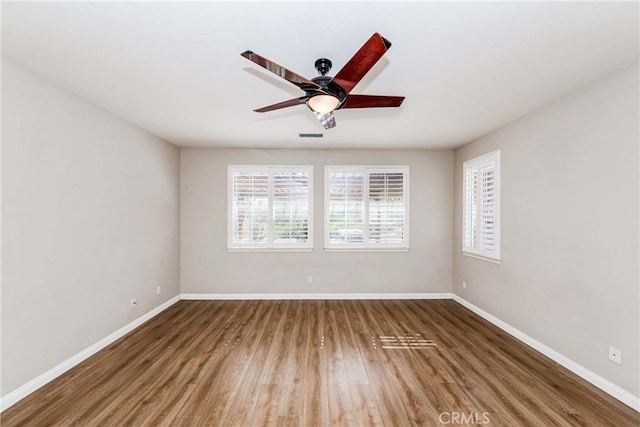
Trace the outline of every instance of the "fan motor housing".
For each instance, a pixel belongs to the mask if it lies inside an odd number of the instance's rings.
[[[329,59],[325,58],[320,58],[315,61],[315,67],[318,72],[323,76],[329,72],[332,66],[332,63]]]

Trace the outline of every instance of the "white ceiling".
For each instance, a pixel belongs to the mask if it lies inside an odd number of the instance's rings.
[[[638,2],[470,2],[261,2],[105,2],[44,2],[2,3],[2,56],[49,79],[142,128],[177,145],[188,147],[432,148],[450,148],[464,144],[554,100],[638,61]],[[267,113],[254,113],[253,109],[302,95],[303,91],[239,56],[248,48],[308,78],[315,77],[314,61],[321,56],[332,60],[336,74],[373,32],[379,32],[394,44],[352,93],[407,96],[401,108],[335,111],[337,127],[326,131],[304,105]],[[324,133],[323,139],[301,139],[299,133]]]

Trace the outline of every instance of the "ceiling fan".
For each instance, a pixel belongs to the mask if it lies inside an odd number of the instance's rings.
[[[378,33],[374,33],[337,74],[333,77],[327,75],[333,65],[329,59],[323,58],[316,60],[315,66],[320,75],[309,80],[282,66],[249,50],[240,54],[244,57],[297,86],[305,92],[303,96],[254,110],[261,113],[302,104],[306,104],[326,129],[335,127],[336,123],[333,114],[333,110],[348,108],[399,107],[402,103],[405,97],[397,96],[384,96],[351,94],[351,91],[356,85],[391,46],[390,42]]]

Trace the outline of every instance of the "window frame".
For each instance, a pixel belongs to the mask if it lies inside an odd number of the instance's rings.
[[[231,252],[304,252],[313,251],[313,216],[314,186],[313,181],[314,173],[312,165],[235,165],[229,164],[227,176],[227,250]],[[264,243],[234,243],[234,229],[233,212],[234,198],[233,177],[235,172],[268,173],[268,200],[269,232],[269,241]],[[282,172],[303,172],[308,174],[308,203],[307,236],[307,242],[274,242],[274,198],[273,175]]]
[[[462,223],[461,234],[462,254],[466,256],[498,264],[501,262],[501,167],[500,163],[501,157],[501,150],[498,149],[473,158],[469,159],[463,163],[462,172]],[[467,216],[467,206],[468,202],[467,193],[467,171],[472,168],[478,170],[493,165],[494,171],[494,208],[493,225],[495,248],[492,252],[483,248],[481,242],[477,248],[466,245],[467,229],[469,222]],[[481,241],[482,217],[479,213],[482,209],[482,190],[478,190],[473,197],[477,206],[476,211],[476,219],[475,223],[476,231],[476,240]]]
[[[409,250],[409,235],[410,185],[409,181],[410,177],[410,167],[407,165],[325,165],[324,170],[324,250],[328,252],[405,252]],[[366,172],[366,178],[364,184],[364,227],[363,231],[364,237],[362,243],[347,242],[347,243],[330,242],[330,192],[329,177],[330,173],[335,171],[340,172]],[[378,244],[366,242],[369,236],[369,176],[374,173],[397,173],[399,172],[403,173],[403,201],[404,207],[403,230],[403,241],[398,244],[394,243],[390,244]]]

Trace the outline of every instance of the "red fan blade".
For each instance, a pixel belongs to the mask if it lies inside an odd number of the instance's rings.
[[[387,96],[365,95],[349,95],[345,103],[341,108],[359,108],[382,107],[399,107],[406,97],[396,96]]]
[[[285,68],[280,65],[249,50],[247,50],[240,55],[244,57],[288,81],[301,88],[302,90],[321,89],[319,85],[299,75],[292,71]]]
[[[339,85],[348,93],[352,90],[354,86],[358,83],[391,46],[390,42],[382,37],[379,33],[374,33],[370,38],[335,76],[332,80]]]
[[[296,98],[271,105],[253,110],[256,112],[264,112],[271,111],[284,108],[298,105],[303,104],[308,100],[308,96],[303,96],[305,97]]]

